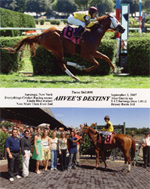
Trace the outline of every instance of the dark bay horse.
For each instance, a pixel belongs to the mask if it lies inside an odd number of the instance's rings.
[[[97,20],[93,26],[89,29],[86,29],[86,30],[83,35],[79,45],[80,47],[80,56],[88,61],[94,65],[88,68],[84,68],[82,69],[82,67],[75,63],[67,62],[64,59],[64,52],[66,52],[72,54],[76,54],[76,44],[75,44],[71,41],[63,37],[62,31],[60,30],[56,27],[51,27],[43,32],[42,34],[27,37],[22,40],[15,45],[14,48],[3,48],[5,49],[12,53],[15,53],[19,51],[21,47],[28,45],[30,46],[31,51],[35,56],[36,51],[34,45],[35,47],[35,44],[43,46],[46,49],[51,52],[55,55],[59,65],[61,68],[63,70],[71,77],[76,80],[80,80],[74,76],[67,68],[66,65],[74,66],[75,67],[81,70],[84,70],[88,72],[89,72],[97,68],[99,64],[97,60],[94,58],[101,58],[106,60],[109,64],[113,71],[115,71],[115,69],[112,63],[109,58],[105,55],[99,52],[98,49],[99,46],[102,38],[107,30],[108,29],[110,28],[118,32],[123,33],[125,30],[117,20],[116,18],[111,16],[108,14],[97,18]]]
[[[87,124],[83,124],[85,125],[81,127],[80,135],[81,134],[88,134],[90,138],[93,142],[95,148],[96,158],[96,168],[98,167],[99,159],[99,151],[106,168],[107,167],[105,157],[105,151],[111,149],[117,148],[118,147],[123,152],[125,160],[125,166],[128,161],[128,172],[130,172],[131,168],[131,162],[133,161],[135,154],[135,140],[131,137],[127,135],[123,134],[114,134],[112,139],[112,143],[110,144],[104,144],[103,149],[104,150],[101,150],[102,146],[102,144],[98,143],[98,139],[99,133],[91,127],[87,126]],[[129,151],[131,147],[131,160],[130,158]],[[123,169],[125,168],[124,166]]]

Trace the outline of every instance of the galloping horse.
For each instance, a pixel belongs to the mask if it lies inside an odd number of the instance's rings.
[[[71,77],[76,80],[80,80],[74,76],[67,68],[66,65],[74,66],[78,69],[83,70],[89,72],[97,68],[99,64],[97,60],[94,58],[101,58],[106,60],[109,64],[111,68],[115,71],[115,69],[112,63],[108,57],[98,51],[98,48],[100,44],[101,40],[105,33],[107,29],[111,28],[115,31],[122,33],[125,31],[125,30],[117,20],[116,18],[111,16],[108,14],[97,18],[97,20],[93,26],[89,29],[86,29],[86,30],[83,35],[79,45],[80,49],[80,56],[85,59],[89,62],[94,64],[94,65],[88,68],[84,68],[75,63],[67,62],[64,59],[64,52],[66,52],[72,54],[76,54],[76,44],[75,44],[71,41],[70,40],[63,37],[63,32],[56,27],[51,27],[43,32],[42,34],[27,37],[22,40],[15,45],[14,48],[3,48],[5,49],[12,53],[15,53],[19,51],[21,47],[28,45],[30,46],[31,51],[35,56],[36,51],[34,45],[35,44],[41,45],[42,46],[46,49],[51,52],[55,55],[59,65],[61,68],[63,70]]]
[[[83,124],[85,125],[81,127],[80,135],[84,134],[84,133],[89,135],[90,138],[93,142],[95,148],[96,158],[96,168],[98,167],[99,157],[99,151],[106,168],[107,167],[105,159],[105,151],[111,149],[117,148],[118,147],[123,152],[125,160],[125,166],[128,161],[128,172],[130,172],[131,168],[131,162],[133,161],[135,154],[135,140],[131,137],[127,135],[121,134],[117,134],[113,135],[112,142],[111,144],[103,144],[98,143],[98,141],[99,133],[91,127],[87,126],[87,124]],[[131,147],[131,160],[130,158],[129,151]],[[102,146],[103,145],[103,150],[101,150]],[[125,168],[124,166],[123,169]]]

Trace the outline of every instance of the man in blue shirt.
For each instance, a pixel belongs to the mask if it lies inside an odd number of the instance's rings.
[[[12,134],[12,136],[11,136],[6,139],[5,146],[7,152],[8,166],[8,171],[10,176],[9,180],[12,182],[14,181],[14,177],[15,175],[18,179],[22,177],[20,176],[19,175],[20,158],[20,141],[18,137],[17,136],[18,133],[17,129],[13,129]]]

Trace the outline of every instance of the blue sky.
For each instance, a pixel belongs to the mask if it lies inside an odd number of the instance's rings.
[[[99,125],[105,125],[105,123],[104,119],[105,115],[109,115],[110,116],[110,120],[114,125],[126,123],[126,127],[137,127],[135,128],[149,127],[150,129],[150,109],[148,108],[51,108],[51,110],[57,120],[60,121],[60,120],[67,126],[79,127],[80,124],[86,123],[89,125],[96,122]]]

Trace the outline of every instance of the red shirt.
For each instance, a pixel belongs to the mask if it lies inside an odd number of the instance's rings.
[[[78,140],[80,137],[77,133],[75,136]],[[77,145],[79,145],[79,142],[77,142]]]

